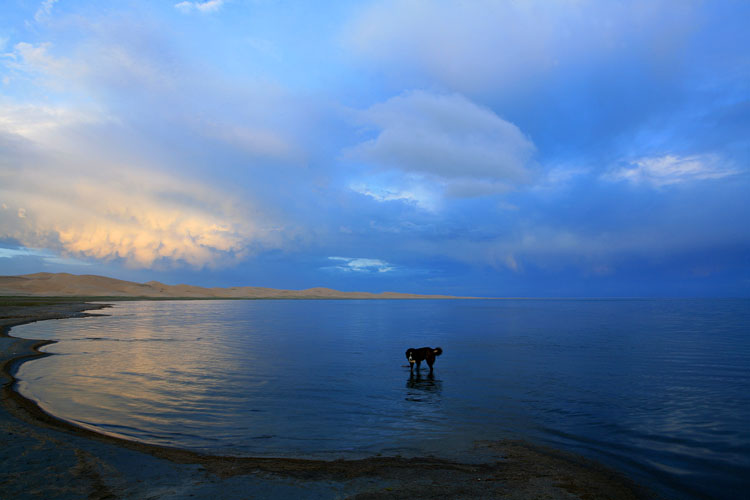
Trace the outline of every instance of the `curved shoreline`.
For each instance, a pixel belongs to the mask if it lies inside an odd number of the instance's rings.
[[[111,305],[62,300],[56,303],[33,306],[25,311],[29,314],[6,317],[0,314],[0,337],[20,340],[24,352],[1,353],[7,358],[3,363],[2,407],[8,414],[25,423],[148,455],[174,463],[201,467],[221,480],[239,476],[252,477],[256,482],[258,475],[312,482],[329,481],[341,483],[350,495],[371,498],[396,498],[393,487],[362,486],[354,484],[362,478],[374,478],[384,484],[395,484],[409,492],[408,496],[420,498],[420,494],[409,490],[414,484],[421,484],[421,491],[431,496],[494,497],[526,498],[543,494],[551,498],[603,498],[619,499],[652,498],[653,494],[620,474],[588,459],[562,451],[515,440],[482,443],[477,445],[477,455],[486,459],[479,463],[465,463],[433,457],[406,458],[395,456],[333,461],[291,458],[238,457],[211,455],[188,450],[138,442],[103,434],[83,428],[49,414],[36,403],[15,391],[16,379],[12,374],[16,367],[27,360],[52,354],[40,352],[39,348],[56,342],[52,340],[33,341],[7,335],[12,327],[42,320],[89,316],[84,311],[107,308]]]

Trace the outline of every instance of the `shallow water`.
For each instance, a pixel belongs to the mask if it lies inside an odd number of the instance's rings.
[[[410,455],[430,453],[461,457],[477,439],[525,438],[577,452],[606,463],[672,498],[733,498],[748,485],[750,466],[750,300],[419,300],[415,301],[210,301],[122,302],[105,311],[110,317],[48,321],[13,328],[13,336],[60,340],[44,349],[57,355],[22,363],[17,373],[19,390],[55,415],[93,429],[131,439],[222,454],[291,456],[352,457],[376,453]],[[406,347],[443,346],[431,379],[425,365],[420,377],[411,378],[404,354]]]

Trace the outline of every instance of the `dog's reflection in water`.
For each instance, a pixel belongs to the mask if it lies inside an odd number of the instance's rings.
[[[442,391],[442,381],[435,378],[433,374],[429,374],[423,377],[417,371],[416,375],[412,372],[406,383],[407,393],[405,400],[409,401],[422,402],[439,402]]]

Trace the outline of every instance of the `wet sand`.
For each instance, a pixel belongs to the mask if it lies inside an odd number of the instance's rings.
[[[11,326],[43,320],[85,316],[87,311],[107,308],[102,304],[87,304],[79,299],[0,297],[0,354],[2,389],[0,422],[0,498],[141,498],[164,499],[189,498],[338,498],[377,499],[404,498],[619,499],[655,498],[652,494],[616,472],[580,456],[518,440],[475,443],[476,459],[465,463],[434,457],[373,457],[357,460],[330,461],[284,458],[228,457],[202,454],[180,449],[150,445],[99,434],[73,425],[47,414],[36,404],[14,391],[12,373],[17,365],[27,359],[46,355],[38,349],[52,342],[22,339],[8,336]]]

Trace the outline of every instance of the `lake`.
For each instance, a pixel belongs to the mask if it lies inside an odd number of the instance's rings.
[[[405,456],[431,454],[466,460],[475,441],[518,437],[579,453],[613,467],[670,498],[732,498],[747,487],[750,474],[750,300],[739,299],[619,300],[360,300],[156,301],[117,302],[106,317],[47,321],[12,328],[13,336],[59,340],[43,349],[56,355],[25,362],[17,370],[18,390],[56,416],[97,431],[139,441],[228,455],[354,458],[378,453]],[[424,363],[420,376],[411,377],[404,352],[408,347],[443,347],[431,378]]]

